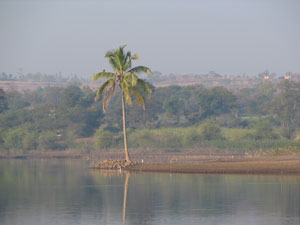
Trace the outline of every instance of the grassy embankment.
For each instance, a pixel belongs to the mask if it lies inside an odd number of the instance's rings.
[[[146,154],[178,153],[183,154],[187,153],[200,154],[209,154],[213,153],[221,155],[227,154],[257,156],[264,155],[269,156],[300,154],[300,143],[297,137],[293,140],[288,140],[282,137],[279,130],[275,130],[276,138],[272,139],[262,139],[256,138],[256,129],[236,128],[227,128],[213,127],[209,129],[203,125],[190,127],[172,128],[142,129],[128,130],[129,146],[133,154]],[[24,155],[28,154],[53,156],[51,155],[68,156],[97,155],[104,155],[117,154],[122,156],[123,146],[122,133],[107,133],[100,140],[106,142],[104,147],[94,146],[98,137],[77,139],[73,144],[74,148],[56,151],[47,150],[43,151],[38,150],[32,151],[17,150],[13,151],[2,151],[1,155]]]
[[[211,136],[205,133],[203,126],[196,126],[198,127],[176,128],[171,128],[149,129],[137,130],[129,132],[129,142],[131,148],[152,149],[159,149],[170,152],[180,152],[186,149],[192,149],[199,150],[199,152],[208,150],[221,153],[231,152],[232,153],[243,154],[247,152],[250,153],[264,153],[273,155],[282,154],[291,154],[300,152],[300,142],[293,140],[288,140],[282,137],[278,134],[276,138],[272,139],[257,138],[255,129],[231,128],[221,128],[219,134],[213,134],[213,130]]]

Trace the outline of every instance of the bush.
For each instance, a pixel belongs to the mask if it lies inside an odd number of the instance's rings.
[[[19,150],[23,149],[23,140],[22,140],[25,134],[25,132],[23,128],[21,126],[20,128],[12,129],[8,130],[8,131],[3,138],[3,140],[5,148],[10,149]]]
[[[254,137],[256,140],[269,139],[277,139],[279,138],[278,134],[274,133],[273,128],[271,124],[268,120],[259,120],[255,125],[255,132]]]
[[[265,152],[269,155],[282,155],[299,154],[300,152],[300,143],[288,143],[282,146],[277,146],[270,149]]]
[[[159,143],[159,140],[154,140],[155,136],[151,135],[150,131],[147,129],[143,129],[145,130],[138,130],[133,132],[128,135],[128,139],[130,147],[155,147],[155,143],[156,145],[158,141]]]
[[[209,120],[202,125],[201,130],[201,137],[205,140],[215,140],[220,139],[220,140],[224,139],[223,134],[222,136],[221,128],[216,124],[214,120]]]
[[[294,138],[295,138],[296,134],[296,130],[294,126],[288,126],[290,127],[283,128],[281,132],[281,135],[287,139],[290,140]]]
[[[95,134],[94,136],[95,140],[95,147],[98,148],[103,149],[107,149],[111,147],[112,147],[113,143],[113,133],[107,130],[99,129],[98,129]]]
[[[187,128],[183,136],[183,146],[192,147],[200,143],[201,143],[201,136],[196,128]]]
[[[23,148],[26,150],[33,150],[37,149],[38,145],[38,136],[36,132],[27,132],[24,136],[22,141],[23,143]]]
[[[234,128],[245,128],[249,126],[249,121],[245,119],[243,119],[239,117],[237,118],[231,115],[226,115],[221,117],[217,120],[218,124],[223,127]]]
[[[39,143],[38,148],[44,150],[53,150],[62,149],[66,147],[60,143],[59,142],[59,138],[56,134],[55,132],[51,131],[44,131],[46,132],[42,132],[39,137]]]

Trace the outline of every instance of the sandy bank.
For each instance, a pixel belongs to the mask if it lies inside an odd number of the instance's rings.
[[[300,174],[300,161],[298,158],[297,160],[293,160],[263,161],[265,160],[259,161],[221,162],[204,162],[194,163],[154,164],[138,164],[125,169],[131,171],[156,172],[164,172],[187,173],[208,173],[231,174]]]

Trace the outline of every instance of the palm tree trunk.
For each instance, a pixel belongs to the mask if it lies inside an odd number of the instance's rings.
[[[126,125],[126,121],[125,108],[125,104],[124,93],[122,90],[122,106],[123,122],[123,130],[124,140],[124,144],[125,156],[126,162],[131,162],[131,160],[129,156],[127,145],[127,140]]]

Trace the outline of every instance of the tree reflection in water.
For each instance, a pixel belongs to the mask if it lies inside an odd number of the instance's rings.
[[[126,207],[127,199],[128,185],[130,177],[130,172],[126,171],[125,173],[126,177],[125,181],[124,190],[123,206],[123,225],[125,225],[126,221]]]
[[[128,186],[131,174],[129,171],[124,171],[120,172],[119,170],[99,170],[97,171],[93,171],[92,175],[99,175],[102,177],[120,177],[124,175],[125,175],[125,179],[123,197],[123,208],[122,213],[123,211],[122,220],[122,225],[125,225],[126,223],[126,212],[127,200]],[[105,225],[109,224],[107,220],[107,211],[105,206],[104,208],[104,214],[103,212],[104,217],[103,220],[104,218],[103,224]]]
[[[282,224],[282,221],[288,221],[283,224],[299,224],[300,176],[228,175],[213,175],[179,174],[149,173],[128,173],[121,171],[87,170],[86,162],[70,160],[13,160],[15,161],[5,160],[0,162],[0,224],[7,225],[11,224],[30,225],[49,224],[130,224],[134,225],[153,224],[177,225],[182,224],[221,224],[225,225],[237,223],[237,221],[245,221],[252,224]]]

